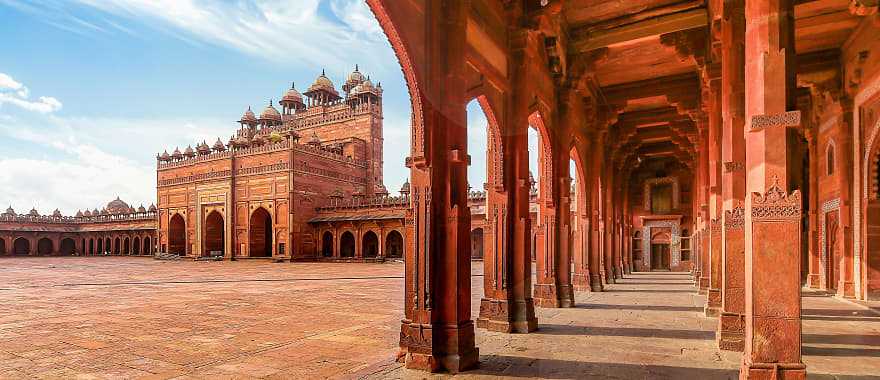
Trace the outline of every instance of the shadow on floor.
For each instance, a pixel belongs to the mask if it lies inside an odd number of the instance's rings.
[[[848,348],[824,347],[802,346],[802,354],[805,356],[820,356],[843,357],[851,357],[855,358],[860,357],[880,357],[880,349],[864,348]]]
[[[702,307],[673,306],[661,305],[624,305],[602,304],[578,304],[574,307],[582,309],[615,310],[635,310],[658,311],[673,311],[696,312],[704,311]]]
[[[873,335],[837,334],[802,334],[802,342],[805,343],[832,344],[869,346],[880,346],[880,336]]]
[[[563,325],[553,324],[539,324],[538,329],[535,333],[549,335],[570,335],[603,336],[640,337],[653,338],[685,339],[700,340],[715,340],[715,331],[691,330],[667,329],[633,328],[623,327],[603,327]]]
[[[583,362],[566,360],[544,359],[499,355],[483,355],[481,359],[480,368],[466,373],[477,375],[488,375],[519,378],[574,379],[686,379],[725,380],[738,378],[738,369],[714,369],[652,365],[613,363]]]
[[[843,321],[866,322],[880,322],[880,317],[858,316],[834,316],[812,315],[802,315],[802,320],[832,321]]]
[[[615,284],[624,285],[693,285],[693,282],[688,282],[668,281],[658,280],[651,282],[631,281],[624,279],[625,280],[620,280]]]
[[[643,293],[696,293],[696,288],[695,290],[673,289],[606,289],[605,292],[620,292]],[[662,285],[661,283],[656,285]],[[621,285],[626,285],[625,283]]]

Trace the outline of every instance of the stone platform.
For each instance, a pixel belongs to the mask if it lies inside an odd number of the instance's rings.
[[[403,284],[401,263],[378,264],[160,261],[126,257],[89,257],[81,258],[0,258],[0,379],[52,378],[115,379],[125,378],[182,379],[311,378],[424,378],[424,373],[408,371],[395,361]],[[736,379],[740,355],[714,349],[715,319],[705,318],[701,310],[706,298],[697,295],[687,275],[676,273],[640,273],[627,276],[604,293],[577,293],[575,309],[538,309],[539,331],[529,335],[510,335],[476,330],[482,364],[480,369],[458,375],[462,378],[528,377],[561,379],[602,378],[635,379]],[[804,294],[804,360],[813,379],[832,378],[831,374],[878,380],[880,372],[880,316],[857,305],[813,293]],[[473,282],[474,316],[482,290],[481,268],[475,268]]]

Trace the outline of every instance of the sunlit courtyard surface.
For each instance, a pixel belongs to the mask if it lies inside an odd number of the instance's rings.
[[[403,264],[306,263],[157,261],[148,258],[92,257],[88,258],[12,258],[0,260],[0,378],[94,378],[105,379],[134,378],[421,378],[423,373],[405,370],[396,361],[399,322],[402,316]],[[578,293],[574,309],[538,309],[540,331],[526,335],[510,335],[477,330],[477,343],[481,352],[481,368],[458,375],[463,378],[500,376],[563,379],[589,378],[646,379],[733,379],[738,377],[739,354],[716,351],[714,340],[715,319],[702,317],[703,296],[697,295],[686,273],[635,273],[602,293]],[[804,359],[812,378],[832,378],[834,374],[876,379],[880,373],[880,317],[872,312],[842,301],[810,293],[804,299]],[[474,314],[482,291],[479,261],[474,263]]]

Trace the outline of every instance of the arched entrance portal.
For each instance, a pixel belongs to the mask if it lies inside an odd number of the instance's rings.
[[[484,250],[484,232],[482,228],[477,228],[471,231],[471,259],[482,259]]]
[[[322,236],[322,257],[333,257],[333,237],[331,231],[325,231]]]
[[[30,243],[27,239],[23,238],[19,238],[14,240],[13,245],[13,255],[30,255]]]
[[[386,238],[385,252],[385,256],[389,258],[402,258],[404,254],[404,249],[403,238],[400,232],[395,230],[389,233]]]
[[[66,238],[61,241],[60,246],[60,253],[65,256],[69,255],[73,255],[76,249],[74,240],[70,238]]]
[[[352,233],[347,231],[341,235],[340,246],[340,256],[345,257],[354,257],[355,253],[355,239]]]
[[[37,247],[37,253],[40,255],[51,255],[53,251],[54,246],[51,240],[47,238],[42,238],[38,240]]]
[[[272,257],[272,221],[271,216],[265,208],[260,207],[253,212],[250,219],[250,230],[249,234],[250,248],[249,257]]]
[[[225,241],[224,220],[218,211],[213,211],[208,214],[205,223],[204,233],[203,256],[210,256],[214,255],[221,256],[225,253]]]
[[[373,231],[369,231],[364,234],[362,241],[362,251],[364,257],[374,258],[378,256],[379,247],[379,243],[377,235]]]
[[[186,228],[184,219],[180,214],[176,214],[171,217],[169,224],[168,249],[168,253],[184,256],[187,254],[186,249]]]
[[[670,260],[671,256],[670,243],[670,232],[663,229],[658,229],[661,230],[652,235],[651,240],[651,253],[650,266],[651,270],[670,270]]]

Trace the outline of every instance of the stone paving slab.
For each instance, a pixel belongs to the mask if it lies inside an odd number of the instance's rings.
[[[128,257],[84,257],[76,258],[0,258],[0,379],[226,379],[403,378],[450,377],[408,371],[395,361],[402,304],[402,264],[226,262],[159,261]],[[540,331],[530,335],[509,335],[476,330],[482,365],[479,369],[455,376],[460,378],[643,379],[736,379],[740,355],[714,349],[715,319],[705,318],[701,311],[706,298],[695,293],[686,273],[635,273],[602,293],[577,293],[575,309],[538,309]],[[811,378],[857,378],[880,379],[879,317],[856,305],[807,293],[804,299],[804,351]],[[474,263],[473,312],[476,316],[482,289],[481,267]]]

